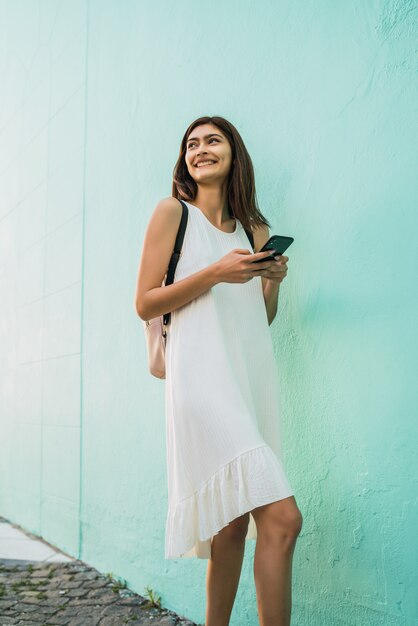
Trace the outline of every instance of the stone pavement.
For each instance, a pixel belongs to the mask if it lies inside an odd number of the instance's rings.
[[[137,594],[128,589],[125,581],[115,580],[111,574],[103,574],[79,560],[70,559],[58,552],[43,561],[36,560],[1,558],[0,552],[0,626],[12,625],[39,626],[117,626],[126,624],[148,626],[199,626],[189,620],[161,607],[160,598],[147,587],[145,597]],[[0,517],[0,521],[5,525],[8,521]]]

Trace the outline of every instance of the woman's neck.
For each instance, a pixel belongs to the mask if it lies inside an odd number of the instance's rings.
[[[219,189],[205,189],[199,188],[193,203],[200,208],[211,221],[218,224],[223,223],[231,219],[228,204],[226,200],[226,193],[222,193]]]

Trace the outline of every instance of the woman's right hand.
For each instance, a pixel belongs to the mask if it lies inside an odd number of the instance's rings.
[[[269,261],[252,264],[258,259],[270,256],[272,252],[268,250],[263,252],[253,253],[246,249],[234,249],[222,257],[215,263],[216,270],[219,282],[236,283],[245,283],[257,276],[262,276],[265,269],[275,264],[275,259],[270,259]]]

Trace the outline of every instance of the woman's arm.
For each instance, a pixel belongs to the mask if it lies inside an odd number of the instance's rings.
[[[280,284],[269,280],[268,281],[263,291],[269,326],[273,321],[277,313],[279,292],[280,288]]]
[[[217,284],[221,280],[218,276],[218,265],[214,263],[187,277],[170,285],[162,286],[173,250],[182,214],[182,208],[179,202],[173,197],[168,197],[158,203],[151,217],[145,233],[143,248],[138,270],[135,297],[135,308],[139,317],[144,320],[150,320],[167,312],[171,312],[188,303]]]
[[[262,276],[262,282],[264,299],[266,307],[268,322],[270,326],[273,321],[277,313],[279,292],[280,288],[280,283],[277,283]],[[258,252],[265,242],[269,239],[270,235],[268,226],[263,225],[253,230],[255,252]]]

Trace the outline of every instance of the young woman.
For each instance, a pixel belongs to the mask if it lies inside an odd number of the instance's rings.
[[[138,273],[135,301],[136,311],[144,321],[171,311],[166,343],[166,379],[165,383],[168,495],[165,558],[196,557],[209,559],[206,580],[207,597],[205,626],[228,626],[241,572],[246,539],[256,539],[254,572],[260,626],[286,626],[290,625],[292,561],[296,540],[302,526],[302,516],[282,465],[280,433],[280,399],[278,374],[269,327],[276,314],[280,284],[287,274],[287,256],[252,264],[270,253],[258,252],[270,235],[267,221],[258,209],[252,162],[240,135],[234,126],[223,117],[200,117],[190,125],[182,139],[179,157],[174,169],[172,195],[158,202],[147,226]],[[173,284],[162,287],[180,223],[182,206],[178,199],[186,202],[188,218],[184,241]],[[254,238],[254,253],[246,231]]]

